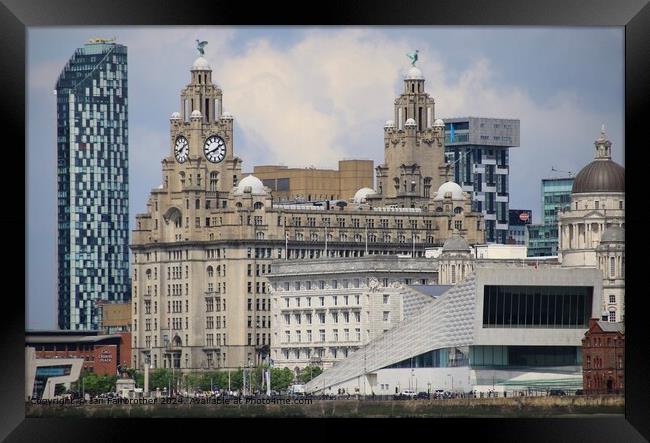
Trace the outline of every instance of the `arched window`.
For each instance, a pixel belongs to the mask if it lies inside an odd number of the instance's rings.
[[[463,208],[459,206],[454,208],[454,213],[457,214],[461,214],[463,212]]]
[[[237,202],[235,206],[238,208],[241,208],[242,207],[242,203],[241,202]]]
[[[255,202],[254,205],[254,209],[257,210],[262,209],[263,205],[263,203],[261,202]]]

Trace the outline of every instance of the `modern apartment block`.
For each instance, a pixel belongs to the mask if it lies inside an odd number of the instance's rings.
[[[516,119],[504,119],[473,117],[445,118],[445,153],[448,163],[454,166],[454,175],[452,180],[460,185],[465,192],[472,193],[472,211],[482,212],[485,216],[485,233],[487,242],[506,243],[508,233],[509,201],[509,148],[520,146],[520,121]]]
[[[542,224],[532,225],[528,225],[528,256],[532,257],[543,256],[554,256],[558,255],[558,213],[570,206],[571,200],[571,195],[574,179],[570,178],[548,178],[542,179],[541,186],[541,204]]]
[[[92,39],[82,47],[76,50],[62,71],[56,84],[57,109],[58,203],[58,325],[60,329],[95,330],[99,327],[97,301],[123,301],[130,299],[128,237],[128,114],[127,47],[105,39]]]

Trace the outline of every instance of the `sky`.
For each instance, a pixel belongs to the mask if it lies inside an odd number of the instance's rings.
[[[282,164],[292,167],[336,168],[339,159],[373,159],[376,165],[383,163],[383,124],[393,117],[393,102],[402,90],[403,75],[410,65],[406,54],[419,49],[418,66],[424,74],[426,91],[436,100],[436,118],[471,116],[520,119],[521,145],[510,150],[510,209],[533,209],[533,222],[540,222],[540,186],[541,178],[566,176],[551,169],[576,173],[593,159],[595,141],[603,123],[612,145],[613,160],[624,166],[624,32],[622,27],[345,27],[165,27],[29,27],[27,35],[27,126],[26,183],[27,192],[26,321],[27,329],[56,329],[57,302],[56,209],[56,98],[53,92],[59,74],[76,49],[93,37],[115,38],[128,49],[129,115],[130,221],[133,227],[136,213],[145,212],[150,190],[162,184],[161,159],[169,153],[169,116],[180,109],[180,90],[190,82],[190,67],[197,56],[196,39],[206,40],[205,56],[213,70],[212,78],[223,90],[223,110],[234,114],[234,154],[243,159],[243,172],[250,172],[256,164]]]

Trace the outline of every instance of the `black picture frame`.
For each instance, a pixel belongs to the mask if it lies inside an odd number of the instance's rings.
[[[426,1],[416,0],[401,2],[383,0],[333,1],[282,5],[272,2],[249,4],[235,2],[186,0],[181,2],[70,0],[2,0],[0,4],[0,105],[2,112],[5,153],[16,152],[11,146],[25,146],[26,29],[31,26],[168,25],[365,25],[604,26],[625,26],[625,143],[628,211],[626,217],[628,241],[628,267],[626,307],[626,395],[625,418],[501,419],[476,419],[396,422],[392,419],[368,422],[305,420],[287,426],[283,421],[262,419],[257,426],[248,426],[240,420],[130,420],[126,419],[76,420],[24,418],[24,360],[25,304],[18,291],[5,290],[2,320],[0,324],[0,348],[3,352],[0,374],[0,437],[12,441],[115,441],[121,437],[155,439],[194,438],[196,430],[205,431],[214,438],[233,438],[251,440],[253,431],[263,438],[339,438],[344,435],[379,436],[394,429],[398,438],[443,438],[445,429],[460,438],[478,438],[503,441],[642,441],[650,438],[650,415],[647,408],[650,391],[648,359],[643,325],[645,314],[642,303],[646,297],[641,285],[642,216],[637,206],[648,200],[640,196],[644,148],[646,142],[644,119],[648,104],[650,77],[650,7],[645,0],[612,1],[608,0],[547,0],[543,2],[508,0],[484,2],[465,0]],[[5,233],[5,259],[10,258],[4,281],[16,281],[25,294],[25,268],[12,251],[26,251],[25,189],[19,185],[26,182],[18,167],[9,165],[16,162],[5,155],[5,169],[12,169],[18,177],[6,178],[5,211],[0,221]],[[17,233],[23,231],[22,245]]]

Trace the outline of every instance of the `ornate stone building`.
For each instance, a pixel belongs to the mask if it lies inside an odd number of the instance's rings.
[[[425,80],[420,70],[413,65],[404,77],[404,91],[394,102],[394,120],[388,120],[384,127],[384,164],[376,166],[377,185],[376,194],[368,197],[372,201],[408,208],[420,207],[428,204],[435,190],[451,176],[451,168],[445,163],[444,132],[444,121],[434,118],[435,114],[434,99],[425,92],[424,84]]]
[[[361,346],[378,337],[405,319],[417,313],[423,305],[430,302],[434,297],[419,292],[411,287],[434,285],[443,290],[450,287],[437,285],[437,266],[433,261],[423,257],[415,259],[397,256],[373,255],[350,261],[327,259],[304,261],[276,261],[270,276],[273,320],[271,353],[274,365],[280,367],[303,368],[309,364],[315,364],[324,368],[331,367],[335,362],[346,358]]]
[[[597,256],[598,268],[603,272],[603,311],[600,318],[613,322],[622,322],[624,318],[625,307],[624,303],[625,287],[625,276],[624,272],[625,254],[625,233],[623,229],[618,227],[610,227],[603,233],[600,244],[597,248]]]
[[[607,139],[603,126],[600,136],[595,142],[595,159],[578,173],[573,184],[570,207],[559,214],[559,238],[558,257],[564,267],[599,267],[603,272],[603,286],[609,288],[603,291],[603,310],[611,321],[621,321],[624,311],[624,264],[625,190],[625,169],[611,160],[611,142]],[[605,232],[611,228],[620,228],[620,230],[610,231],[610,235],[605,236]],[[614,296],[614,301],[610,303],[610,295]],[[615,313],[612,317],[610,311]]]
[[[148,361],[154,366],[192,370],[246,366],[268,359],[271,340],[271,303],[267,275],[272,272],[272,260],[283,259],[292,260],[324,257],[346,259],[376,254],[406,254],[423,257],[425,247],[440,245],[455,230],[471,244],[484,242],[482,214],[471,212],[471,204],[448,183],[429,197],[418,194],[421,206],[404,208],[382,206],[381,199],[374,204],[362,198],[344,205],[282,204],[273,201],[272,192],[255,176],[241,177],[241,160],[235,155],[233,139],[233,116],[223,110],[221,89],[212,83],[210,65],[200,56],[191,67],[191,83],[181,91],[181,113],[173,112],[170,121],[169,155],[162,160],[162,184],[150,192],[146,213],[137,215],[132,238],[132,296],[133,366],[140,368]],[[444,162],[440,146],[440,153],[411,156],[415,163],[422,166],[422,177],[431,177],[431,187],[440,181],[434,173]],[[415,81],[421,94],[423,82]]]

